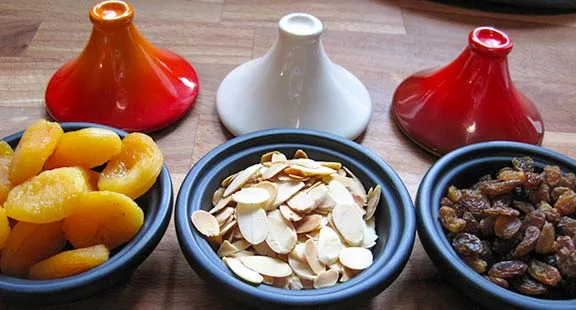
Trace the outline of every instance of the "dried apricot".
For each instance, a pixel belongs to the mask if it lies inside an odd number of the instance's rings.
[[[80,166],[88,168],[92,168],[103,164],[121,151],[121,141],[119,136],[112,130],[101,128],[91,127],[64,133],[60,139],[53,153],[48,159],[45,164],[45,169],[50,169],[69,166]]]
[[[66,241],[62,229],[62,221],[45,224],[36,224],[20,222],[15,225],[9,237],[3,250],[0,260],[0,268],[4,274],[11,276],[23,277],[27,275],[30,267],[35,264],[59,252],[64,248]]]
[[[61,136],[63,135],[63,131],[59,124],[54,122],[50,122],[45,120],[39,120],[26,129],[16,148],[11,164],[9,174],[10,180],[15,184],[19,184],[41,172],[45,162],[55,149]]]
[[[0,204],[4,202],[9,192],[13,187],[13,185],[9,178],[9,171],[10,163],[13,157],[13,151],[11,147],[4,141],[0,141]]]
[[[11,228],[10,229],[10,224],[5,212],[4,208],[0,205],[0,251],[3,249],[10,234]]]
[[[101,244],[105,245],[108,249],[112,250],[130,240],[136,235],[143,223],[144,217],[143,211],[140,208],[134,201],[125,195],[119,193],[107,191],[97,191],[93,192],[89,192],[71,199],[68,204],[73,205],[75,209],[73,214],[64,219],[63,230],[68,241],[76,248],[81,248]]]
[[[65,251],[50,257],[32,266],[29,272],[29,279],[35,279],[42,280],[62,278],[77,274],[93,268],[107,261],[109,257],[109,250],[103,245],[97,245],[95,246]]]
[[[108,163],[101,175],[98,184],[100,190],[112,191],[122,193],[134,199],[138,198],[151,188],[161,171],[163,162],[163,156],[160,150],[154,141],[147,135],[140,133],[131,133],[122,140],[122,147],[120,153],[113,157]]]
[[[72,206],[66,203],[67,200],[76,195],[88,191],[88,182],[82,169],[73,167],[71,168],[59,168],[52,170],[45,171],[17,186],[10,192],[4,206],[9,217],[21,221],[33,223],[48,223],[60,220],[72,213]]]

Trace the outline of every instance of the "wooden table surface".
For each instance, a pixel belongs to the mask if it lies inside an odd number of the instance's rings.
[[[504,30],[513,38],[515,46],[509,58],[512,77],[518,88],[536,103],[545,121],[546,131],[543,146],[576,158],[576,83],[573,78],[576,71],[576,14],[542,15],[520,15],[453,6],[449,4],[422,0],[364,0],[360,1],[300,0],[283,1],[265,0],[134,0],[136,26],[151,43],[177,51],[193,64],[199,73],[201,84],[200,96],[191,112],[179,123],[153,135],[163,150],[177,190],[183,178],[192,165],[208,151],[232,137],[219,123],[215,108],[215,93],[224,76],[239,64],[264,54],[277,37],[276,22],[286,13],[300,11],[317,15],[325,24],[324,45],[332,60],[350,70],[365,83],[374,101],[373,115],[367,130],[358,142],[377,153],[397,171],[414,197],[421,178],[436,158],[417,148],[403,136],[390,118],[390,102],[395,87],[409,74],[425,68],[442,66],[457,56],[467,43],[467,34],[474,26],[491,25]],[[96,1],[1,0],[0,8],[0,137],[23,129],[38,118],[47,118],[44,108],[44,93],[48,80],[58,67],[82,51],[91,30],[87,12]],[[82,301],[50,307],[50,309],[232,309],[242,307],[223,297],[222,292],[209,287],[187,264],[178,245],[172,222],[162,241],[153,253],[127,281]],[[376,298],[359,305],[357,309],[465,308],[475,304],[441,277],[417,239],[409,263],[396,281]],[[0,303],[0,309],[20,309],[25,307]]]

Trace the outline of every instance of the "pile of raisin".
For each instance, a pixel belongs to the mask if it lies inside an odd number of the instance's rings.
[[[535,171],[533,160],[529,157],[513,158],[512,166],[501,169],[494,178],[490,175],[482,176],[477,183],[466,189],[459,189],[454,186],[449,187],[446,197],[442,197],[439,218],[454,249],[468,266],[495,284],[522,294],[549,299],[570,299],[576,297],[576,177],[574,173],[563,174],[558,166],[547,166],[539,173]]]

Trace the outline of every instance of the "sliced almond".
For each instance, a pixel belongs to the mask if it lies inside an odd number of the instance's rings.
[[[311,270],[315,273],[318,274],[323,271],[325,270],[325,266],[319,261],[318,256],[318,249],[315,241],[311,239],[309,239],[305,244],[305,257]]]
[[[339,260],[341,264],[345,267],[355,270],[363,270],[367,268],[372,264],[373,260],[373,256],[371,251],[367,249],[359,247],[351,247],[342,249],[339,256]]]
[[[279,210],[284,218],[289,221],[292,222],[300,221],[302,218],[302,216],[294,211],[289,207],[285,204],[283,204],[279,206]]]
[[[319,229],[312,231],[306,234],[306,237],[309,239],[318,240],[320,231],[320,229]]]
[[[286,162],[288,161],[286,157],[283,153],[279,152],[276,152],[272,154],[271,159],[270,161],[273,163]]]
[[[300,149],[298,149],[295,153],[293,157],[293,158],[297,159],[302,158],[307,159],[309,158],[306,152]]]
[[[336,262],[336,263],[328,265],[328,268],[331,269],[332,269],[340,273],[342,272],[342,270],[343,266],[338,262]]]
[[[281,213],[279,209],[276,209],[272,210],[267,213],[268,217],[273,217],[280,220],[284,220],[284,218]]]
[[[220,236],[224,236],[227,233],[233,228],[236,227],[237,223],[237,221],[236,220],[232,220],[232,221],[228,223],[223,227],[220,230]]]
[[[283,277],[288,276],[292,274],[292,270],[288,264],[278,259],[265,256],[249,256],[245,257],[241,257],[240,260],[244,265],[253,270],[263,275],[274,277]]]
[[[201,234],[207,237],[215,237],[219,235],[220,231],[220,227],[215,217],[209,213],[203,210],[197,210],[192,214],[191,219],[192,223]]]
[[[214,214],[217,213],[225,208],[231,203],[232,203],[232,198],[231,196],[220,199],[218,202],[209,212],[210,214]]]
[[[261,163],[270,162],[272,161],[272,155],[274,154],[278,154],[281,152],[277,151],[271,151],[273,152],[268,152],[262,155],[260,161]]]
[[[236,258],[232,258],[224,257],[223,260],[226,265],[239,277],[246,281],[251,282],[249,283],[259,284],[263,282],[263,276],[258,273],[252,270],[247,267]]]
[[[253,247],[257,254],[265,256],[274,257],[276,257],[277,254],[270,248],[266,242],[263,242],[252,246]]]
[[[332,180],[336,180],[343,184],[346,188],[352,195],[355,200],[359,206],[363,206],[367,201],[367,194],[365,189],[360,180],[346,168],[344,167],[345,171],[353,177],[344,177],[336,175],[332,175]]]
[[[251,252],[246,250],[242,250],[230,255],[229,257],[238,258],[246,256],[252,256],[255,254]]]
[[[290,198],[295,194],[301,189],[305,186],[303,182],[297,182],[291,181],[289,182],[280,182],[278,185],[278,189],[276,197],[273,206],[278,206],[283,203]]]
[[[331,212],[333,209],[337,204],[332,195],[328,192],[327,192],[320,201],[317,205],[316,209],[315,210],[322,212]]]
[[[257,207],[261,208],[266,206],[269,202],[271,197],[269,191],[263,188],[253,187],[244,188],[236,192],[232,195],[232,199],[239,204],[248,205],[253,207]]]
[[[255,164],[245,169],[238,174],[230,183],[226,188],[223,194],[223,197],[226,197],[232,194],[242,187],[247,181],[251,179],[253,175],[257,173],[262,166],[261,164]]]
[[[295,211],[301,213],[307,213],[315,208],[315,201],[305,192],[299,192],[293,196],[289,199],[287,201],[287,205]]]
[[[217,204],[222,198],[224,192],[224,188],[220,187],[219,189],[214,192],[212,199],[212,205],[214,206],[218,205]]]
[[[337,262],[340,252],[342,248],[342,244],[340,238],[332,228],[325,226],[320,231],[318,239],[318,253],[319,261],[327,265],[333,264]]]
[[[225,240],[220,246],[217,251],[217,255],[220,257],[228,256],[240,251],[240,250],[231,243],[229,241]]]
[[[337,205],[332,212],[332,219],[335,227],[347,243],[353,246],[357,246],[361,244],[364,238],[365,224],[360,214],[356,211],[357,207],[353,204],[346,204],[342,203]]]
[[[291,256],[289,256],[288,261],[289,264],[292,269],[297,276],[301,279],[312,281],[316,278],[316,274],[312,271],[306,261],[301,261],[296,259]]]
[[[362,242],[361,247],[366,248],[368,249],[373,247],[376,243],[378,236],[375,229],[375,222],[374,218],[369,219],[371,220],[366,221],[365,227],[364,238]]]
[[[273,208],[273,204],[275,200],[277,193],[278,189],[278,185],[274,183],[267,181],[263,181],[253,185],[253,188],[258,188],[263,189],[267,191],[269,195],[269,199],[262,205],[265,210],[269,210]]]
[[[265,276],[264,274],[263,278],[263,282],[264,284],[273,285],[274,283],[274,278],[269,276]]]
[[[335,271],[337,270],[329,269],[331,270],[320,272],[314,281],[314,288],[318,288],[316,289],[323,288],[333,286],[337,283],[339,276],[339,272]]]
[[[294,182],[296,181],[287,175],[283,173],[280,173],[275,176],[276,181],[279,182]]]
[[[329,193],[337,204],[356,204],[351,194],[348,190],[340,181],[336,180],[331,180],[328,185],[328,189]]]
[[[319,179],[318,177],[312,177],[305,181],[305,185],[303,189],[307,189],[308,190],[312,188],[321,184],[323,184]]]
[[[305,243],[301,242],[303,243],[297,243],[296,245],[291,252],[289,256],[292,257],[297,260],[304,262],[306,262],[305,253]]]
[[[381,186],[378,184],[370,193],[369,197],[368,195],[368,200],[366,208],[366,214],[364,215],[364,219],[366,220],[370,220],[373,216],[379,203],[381,196]]]
[[[323,201],[325,197],[328,192],[328,188],[325,184],[320,183],[319,184],[310,188],[307,193],[310,198],[310,199],[314,201],[314,205],[317,206]]]
[[[288,163],[284,162],[280,162],[282,163],[277,163],[273,164],[262,174],[262,178],[263,180],[267,180],[275,176],[286,168],[288,167]]]
[[[340,170],[342,168],[342,164],[337,162],[331,162],[319,161],[318,163],[323,166],[333,169],[336,171]]]
[[[262,242],[266,239],[268,232],[267,216],[265,211],[263,209],[241,204],[238,204],[236,209],[238,226],[243,237],[247,241],[252,244],[257,244]]]
[[[224,179],[221,183],[222,188],[223,187],[226,187],[230,185],[230,184],[239,173],[235,173],[235,174],[230,175]]]
[[[269,231],[266,240],[266,242],[271,249],[275,252],[279,254],[287,254],[291,252],[297,242],[297,237],[296,232],[294,228],[287,225],[283,220],[279,220],[273,217],[268,217],[268,225]]]
[[[360,271],[347,268],[343,266],[342,268],[340,282],[342,282],[343,283],[348,281],[357,275]]]
[[[307,177],[296,174],[288,173],[287,175],[294,181],[300,181],[304,182],[308,180],[308,178]]]
[[[317,161],[307,158],[296,158],[289,160],[290,165],[292,166],[296,165],[302,167],[312,168],[313,169],[321,167],[321,166]]]
[[[336,170],[320,165],[316,163],[316,167],[311,167],[300,165],[292,165],[284,170],[286,173],[304,176],[306,177],[315,176],[327,176],[336,173]]]
[[[226,256],[230,256],[234,254],[244,250],[251,246],[251,244],[245,240],[241,239],[241,240],[236,241],[233,243],[228,242],[230,241],[224,241],[220,247],[217,252],[217,255],[221,257]]]
[[[294,224],[297,233],[305,233],[313,231],[319,228],[322,222],[322,216],[317,214],[311,214],[313,215],[308,215],[304,217],[299,221],[295,223]]]
[[[217,214],[215,216],[216,219],[220,227],[221,227],[228,223],[229,222],[228,219],[233,216],[234,212],[235,212],[234,208],[228,207],[225,208]]]
[[[292,290],[300,290],[304,288],[302,282],[298,276],[294,275],[292,275],[292,276],[288,278],[287,285],[287,287],[284,287]]]

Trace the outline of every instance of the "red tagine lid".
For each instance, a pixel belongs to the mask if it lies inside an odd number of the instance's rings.
[[[113,0],[99,3],[90,10],[89,15],[93,28],[89,41],[80,55],[75,59],[64,65],[52,76],[46,91],[46,104],[48,112],[58,121],[75,121],[99,123],[130,131],[152,131],[166,126],[183,116],[192,106],[198,96],[199,86],[197,74],[192,66],[182,57],[168,50],[157,48],[148,42],[133,25],[134,8],[126,2]]]
[[[437,155],[441,155],[462,146],[478,142],[498,140],[515,141],[539,145],[545,132],[541,115],[532,102],[516,89],[510,77],[507,56],[513,46],[512,40],[503,32],[490,27],[478,27],[469,34],[469,45],[453,62],[438,70],[425,70],[410,76],[399,85],[394,94],[391,111],[398,125],[405,134],[421,147]]]

